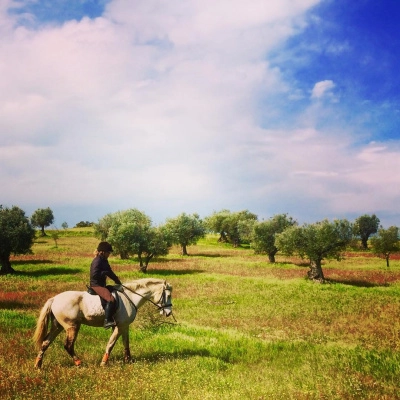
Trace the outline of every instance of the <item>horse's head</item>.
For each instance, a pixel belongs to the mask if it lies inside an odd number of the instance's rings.
[[[140,296],[139,304],[145,301],[145,300],[149,301],[153,304],[159,308],[161,316],[162,315],[168,316],[172,315],[172,286],[164,280],[149,278],[141,279],[126,283],[123,287],[134,294]]]
[[[172,287],[168,282],[164,281],[162,293],[159,301],[157,305],[160,309],[160,313],[161,315],[165,315],[167,317],[171,315],[172,313]]]

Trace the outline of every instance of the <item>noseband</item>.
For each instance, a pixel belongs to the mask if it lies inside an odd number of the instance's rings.
[[[160,310],[164,310],[164,308],[172,308],[172,304],[171,302],[167,303],[167,297],[166,290],[167,292],[167,287],[164,285],[163,291],[160,298],[159,302],[156,304],[155,304],[159,309]]]

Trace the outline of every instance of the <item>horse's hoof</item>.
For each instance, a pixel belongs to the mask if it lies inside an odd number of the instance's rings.
[[[37,369],[41,369],[42,365],[42,360],[43,362],[42,358],[38,358],[40,357],[36,358],[35,363],[35,368]]]

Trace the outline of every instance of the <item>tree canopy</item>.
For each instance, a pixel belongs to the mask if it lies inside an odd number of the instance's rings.
[[[101,240],[107,240],[112,244],[115,254],[119,254],[122,259],[127,259],[131,255],[138,254],[140,250],[140,247],[146,237],[147,232],[151,226],[151,219],[144,213],[136,209],[129,209],[124,211],[120,211],[108,214],[99,220],[99,223],[94,225],[94,231],[96,236],[100,237]]]
[[[139,264],[140,269],[142,272],[146,272],[150,260],[154,257],[160,256],[167,255],[171,246],[170,242],[162,227],[151,227],[145,234],[146,236],[141,244],[138,254]]]
[[[46,236],[46,234],[44,228],[51,225],[54,221],[54,218],[53,211],[48,207],[44,209],[38,209],[32,214],[31,218],[31,222],[32,226],[41,228],[41,234],[42,236]]]
[[[3,208],[0,204],[0,252],[1,274],[13,273],[16,271],[11,267],[10,258],[11,254],[26,254],[31,252],[31,248],[35,235],[35,231],[31,225],[29,219],[25,216],[25,212],[17,206],[13,206],[12,208]]]
[[[157,227],[153,227],[151,219],[144,213],[136,209],[129,209],[124,211],[120,211],[108,214],[101,218],[97,224],[94,224],[94,231],[96,236],[111,243],[114,249],[114,254],[120,255],[121,259],[126,259],[137,254],[139,262],[139,267],[142,272],[146,272],[149,262],[153,257],[168,254],[171,244],[168,240],[163,230]]]
[[[292,226],[277,235],[276,239],[277,247],[281,250],[283,254],[290,255],[297,254],[303,259],[310,259],[310,269],[307,276],[311,279],[322,282],[325,280],[322,268],[322,261],[325,259],[335,259],[340,260],[345,249],[352,239],[352,226],[346,219],[341,220],[335,220],[331,222],[327,220],[311,224],[305,224],[301,226]]]
[[[378,235],[371,239],[372,251],[376,254],[382,256],[386,259],[386,264],[388,268],[389,265],[390,254],[396,252],[400,251],[399,234],[399,228],[395,226],[392,226],[387,229],[380,228],[378,231]]]
[[[183,213],[175,218],[168,219],[163,227],[163,230],[171,242],[171,243],[180,245],[181,247],[182,255],[188,255],[187,250],[187,246],[191,245],[196,244],[199,239],[205,237],[206,230],[204,225],[198,214],[194,214],[190,215]]]
[[[354,234],[361,239],[362,246],[364,250],[368,250],[368,240],[371,235],[377,233],[379,227],[380,221],[378,217],[375,214],[371,215],[366,214],[361,216],[356,219],[353,225]]]
[[[94,223],[89,221],[81,221],[77,223],[76,222],[75,228],[78,228],[91,227],[95,224]]]
[[[256,254],[267,254],[270,262],[275,263],[275,256],[278,251],[276,244],[275,238],[277,234],[282,233],[286,229],[297,224],[298,223],[286,214],[278,214],[266,221],[262,221],[255,224],[253,230],[253,236],[252,245]]]
[[[220,236],[219,241],[226,242],[230,242],[235,247],[239,246],[242,242],[250,240],[250,234],[252,231],[254,223],[257,221],[258,217],[254,214],[247,210],[236,212],[231,212],[228,210],[223,210],[218,212],[215,212],[210,216],[205,219],[205,226],[211,231],[219,234]]]

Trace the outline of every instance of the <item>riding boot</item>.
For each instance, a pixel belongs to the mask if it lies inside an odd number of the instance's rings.
[[[116,323],[113,317],[115,310],[115,301],[110,301],[109,303],[108,301],[105,307],[105,313],[104,328],[106,329],[116,326]]]

